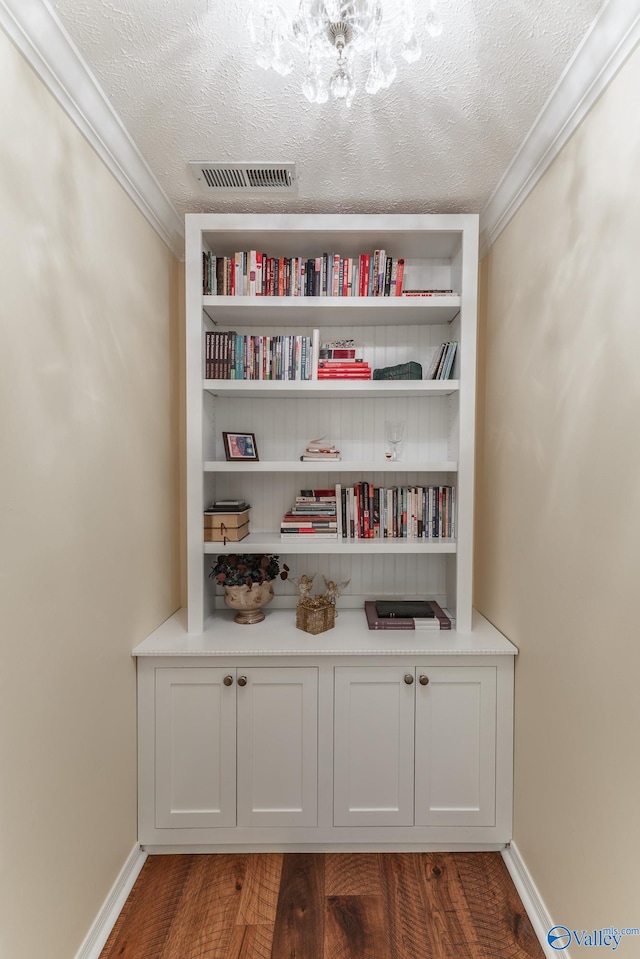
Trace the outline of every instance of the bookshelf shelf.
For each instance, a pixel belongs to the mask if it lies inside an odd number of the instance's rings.
[[[209,542],[203,544],[205,554],[249,553],[254,552],[276,553],[282,556],[294,554],[338,554],[343,557],[351,555],[398,555],[417,554],[421,555],[454,554],[457,548],[456,540],[447,539],[380,539],[342,540],[307,537],[313,541],[308,543],[298,539],[287,541],[281,540],[279,532],[265,532],[263,533],[252,533],[239,543],[235,542]]]
[[[203,466],[204,472],[227,473],[317,473],[356,473],[361,474],[380,473],[395,474],[399,476],[410,473],[446,473],[457,472],[458,466],[457,461],[440,461],[428,462],[420,461],[392,462],[366,461],[358,462],[342,460],[334,461],[303,462],[295,461],[263,461],[242,463],[222,461],[205,461]]]
[[[219,326],[223,324],[251,325],[256,327],[271,326],[298,327],[302,325],[310,326],[363,325],[367,326],[410,325],[443,325],[451,323],[460,312],[461,296],[418,297],[315,297],[291,296],[281,297],[267,296],[202,296],[203,308],[206,315]]]
[[[228,396],[241,397],[246,395],[261,399],[285,396],[292,399],[313,397],[334,398],[377,398],[447,396],[459,391],[459,380],[432,381],[428,380],[386,381],[329,381],[321,382],[317,380],[303,381],[273,381],[231,380],[203,380],[203,389],[217,396]]]

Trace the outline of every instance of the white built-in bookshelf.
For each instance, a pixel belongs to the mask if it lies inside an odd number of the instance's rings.
[[[197,215],[186,217],[188,631],[195,634],[229,622],[208,572],[216,555],[226,552],[276,552],[296,576],[306,574],[351,583],[340,599],[340,609],[361,610],[364,600],[386,596],[420,596],[434,599],[450,612],[461,632],[471,631],[478,222],[475,215]],[[365,480],[379,486],[451,485],[456,489],[456,539],[281,540],[279,522],[301,489],[346,486]],[[451,289],[456,295],[427,298],[383,297],[227,296],[203,295],[202,253],[228,257],[239,251],[259,250],[276,257],[317,257],[328,251],[355,258],[378,249],[405,260],[405,287]],[[245,334],[310,336],[318,328],[321,342],[353,338],[372,370],[418,360],[425,372],[443,341],[459,342],[451,380],[293,381],[205,379],[205,333],[230,330]],[[240,543],[203,543],[203,510],[215,499],[244,498],[251,504],[250,535]],[[222,432],[255,433],[260,459],[256,462],[226,462]],[[295,584],[278,581],[269,614],[282,617],[282,630],[295,630]],[[341,450],[341,461],[312,463],[298,459],[310,439],[324,435]],[[397,463],[385,460],[385,419],[403,419],[407,427]]]

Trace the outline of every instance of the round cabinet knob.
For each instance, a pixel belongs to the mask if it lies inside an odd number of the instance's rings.
[[[237,681],[238,686],[243,687],[247,685],[247,677],[245,676],[240,676]]]
[[[233,683],[233,679],[232,675],[228,675],[224,677],[223,682],[226,687],[231,686]]]
[[[409,685],[413,684],[414,680],[414,676],[410,674],[406,674],[404,677],[404,682],[408,685]]]
[[[425,686],[429,684],[429,677],[425,675],[420,675],[419,679],[420,685]]]

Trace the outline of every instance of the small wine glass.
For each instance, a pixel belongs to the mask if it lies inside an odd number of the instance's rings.
[[[397,461],[398,457],[398,448],[404,437],[405,427],[405,420],[387,420],[385,423],[385,431],[386,439],[391,448],[391,452],[390,457],[392,461]]]

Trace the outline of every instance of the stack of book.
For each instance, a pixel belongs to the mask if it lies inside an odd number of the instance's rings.
[[[363,360],[355,359],[344,360],[332,359],[321,359],[318,363],[318,380],[333,380],[337,379],[352,380],[370,380],[372,376],[372,372],[368,363]]]
[[[301,490],[289,512],[283,515],[281,525],[281,538],[289,540],[296,538],[313,536],[317,538],[332,539],[337,539],[337,516],[335,491],[331,489],[312,489],[310,490]]]
[[[318,440],[311,440],[305,449],[304,453],[300,456],[300,460],[304,462],[319,461],[332,461],[341,459],[340,452],[333,444],[326,443],[322,438]]]
[[[369,629],[378,630],[419,629],[451,630],[452,626],[451,620],[435,600],[396,601],[388,600],[386,601],[365,601],[365,612]]]
[[[458,344],[454,341],[449,341],[441,344],[435,355],[427,373],[424,379],[437,380],[446,380],[450,378],[452,374],[453,366]]]

